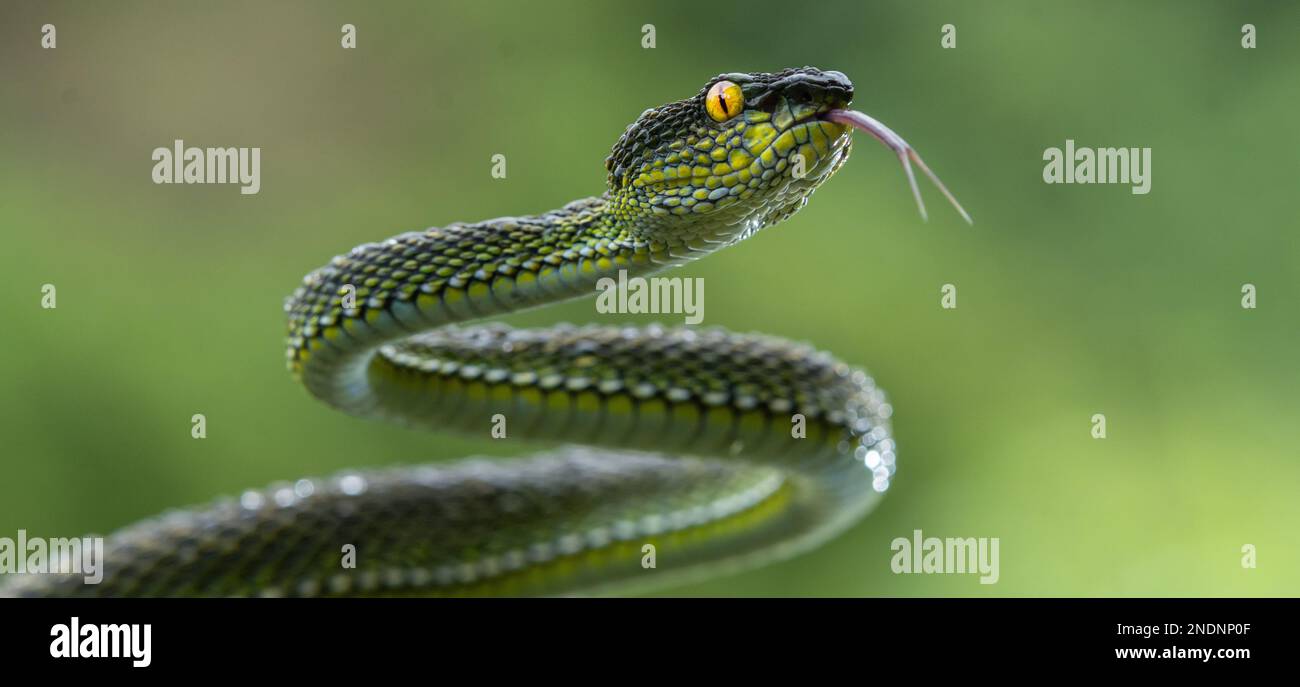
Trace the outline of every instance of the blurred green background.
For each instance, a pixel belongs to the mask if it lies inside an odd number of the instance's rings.
[[[706,323],[811,341],[873,374],[893,400],[901,468],[883,504],[857,527],[813,553],[779,565],[664,593],[729,595],[1294,595],[1300,590],[1299,251],[1296,237],[1300,139],[1300,4],[1265,2],[788,2],[524,3],[481,1],[427,3],[6,3],[0,14],[0,330],[0,536],[102,533],[157,512],[297,476],[529,447],[437,436],[344,416],[311,399],[284,371],[282,300],[307,272],[356,244],[432,225],[543,211],[603,190],[605,153],[642,109],[693,95],[713,74],[811,65],[844,71],[858,86],[855,106],[885,121],[920,149],[977,220],[969,229],[929,186],[930,223],[920,222],[896,160],[865,138],[851,161],[793,220],[678,272],[708,280]],[[179,138],[194,146],[262,146],[262,193],[243,197],[235,186],[154,186],[150,152]],[[1137,197],[1125,186],[1044,185],[1042,151],[1070,137],[1080,145],[1152,147],[1152,193]],[[970,575],[892,575],[889,542],[916,529],[937,537],[1000,537],[1001,581],[986,587]],[[595,320],[594,298],[509,318],[521,325]],[[41,24],[57,25],[57,50],[39,49]],[[207,414],[208,439],[190,439],[191,414]],[[341,24],[358,26],[358,49],[339,48]],[[958,309],[939,308],[941,284],[958,286]],[[1258,310],[1239,307],[1244,282],[1258,285]],[[41,284],[57,285],[58,309],[40,309]],[[1240,48],[1240,25],[1258,26],[1258,49]],[[940,26],[957,25],[958,49],[940,49]],[[508,179],[490,178],[492,154],[508,156]],[[1107,415],[1109,438],[1091,439],[1091,415]],[[1258,547],[1258,569],[1240,567],[1242,545]],[[657,49],[642,49],[640,27],[657,26]]]

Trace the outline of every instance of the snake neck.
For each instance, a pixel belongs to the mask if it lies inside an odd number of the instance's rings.
[[[574,202],[540,215],[455,224],[398,235],[381,242],[360,245],[308,275],[284,306],[288,315],[288,368],[316,395],[347,411],[364,413],[365,367],[381,345],[446,325],[480,319],[595,294],[598,280],[625,272],[629,276],[648,274],[696,259],[744,237],[735,223],[702,218],[679,222],[671,233],[642,215],[633,216],[631,209],[637,202],[633,193],[615,191]]]

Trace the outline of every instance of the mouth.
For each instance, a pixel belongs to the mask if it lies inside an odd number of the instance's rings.
[[[850,127],[867,133],[891,150],[899,157],[923,220],[927,220],[928,216],[912,167],[913,161],[935,185],[955,208],[967,223],[973,225],[973,221],[969,215],[941,181],[928,167],[917,152],[900,136],[884,124],[864,113],[854,110],[839,108],[833,108],[818,114],[816,118]]]

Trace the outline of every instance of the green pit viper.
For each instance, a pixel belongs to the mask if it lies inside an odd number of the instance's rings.
[[[28,575],[9,586],[18,595],[522,595],[626,592],[770,562],[808,549],[844,530],[870,509],[889,485],[897,464],[888,402],[871,378],[823,352],[764,335],[731,333],[720,329],[595,326],[512,329],[499,324],[461,327],[457,324],[593,294],[601,277],[648,275],[713,253],[793,215],[849,157],[852,129],[866,131],[898,154],[924,217],[910,163],[922,168],[969,222],[969,218],[908,144],[878,121],[848,108],[853,85],[841,72],[804,69],[719,75],[691,98],[647,110],[627,128],[606,160],[607,191],[541,215],[452,224],[361,245],[311,273],[287,300],[289,369],[313,396],[348,414],[486,437],[496,414],[508,419],[508,437],[551,442],[560,447],[532,457],[359,471],[277,485],[196,509],[170,512],[125,528],[107,539],[102,583],[85,585],[81,575]]]

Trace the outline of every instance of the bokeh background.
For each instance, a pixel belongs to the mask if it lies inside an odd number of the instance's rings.
[[[788,2],[473,2],[3,3],[0,26],[0,536],[105,533],[142,517],[275,481],[349,468],[527,451],[530,447],[425,434],[344,416],[311,399],[284,371],[282,300],[307,272],[355,244],[450,221],[539,212],[603,190],[603,157],[626,125],[645,108],[692,95],[715,73],[812,65],[844,71],[857,83],[856,106],[892,125],[920,150],[977,219],[970,229],[927,187],[932,221],[921,223],[896,161],[867,138],[851,161],[792,221],[680,271],[707,280],[706,323],[811,341],[872,373],[893,400],[901,468],[883,505],[848,533],[811,554],[763,569],[663,593],[700,595],[1295,595],[1300,588],[1300,402],[1297,180],[1300,176],[1300,4],[1268,2]],[[262,146],[262,193],[243,197],[235,186],[154,186],[150,152],[178,138],[197,146]],[[1072,137],[1081,145],[1153,147],[1153,192],[1137,197],[1125,186],[1048,186],[1041,181],[1043,151]],[[931,536],[1000,537],[1001,581],[984,587],[971,575],[892,575],[889,542],[917,528]],[[515,325],[594,320],[594,298],[508,318]],[[958,285],[958,309],[939,308],[941,284]],[[57,25],[58,49],[39,49],[41,24]],[[207,414],[208,439],[190,439],[191,414]],[[341,24],[358,26],[358,49],[339,48]],[[41,284],[57,285],[58,309],[40,309]],[[940,49],[940,26],[957,25],[958,49]],[[489,177],[492,154],[508,156],[508,179]],[[1241,49],[1240,26],[1257,25],[1258,49]],[[1240,288],[1257,284],[1259,308],[1242,310]],[[1091,415],[1107,415],[1108,439],[1091,439]],[[1257,546],[1258,569],[1240,567],[1242,545]],[[641,49],[641,27],[657,26],[657,49]]]

